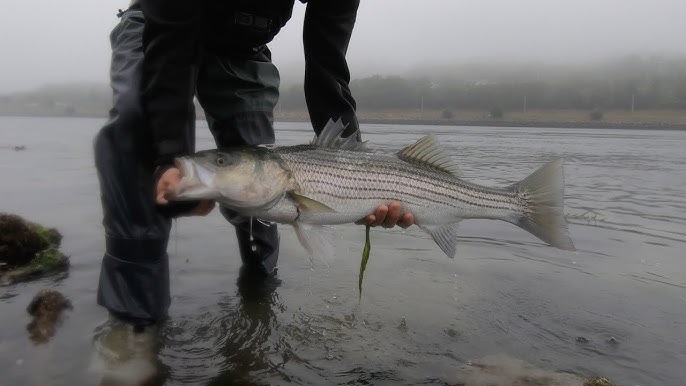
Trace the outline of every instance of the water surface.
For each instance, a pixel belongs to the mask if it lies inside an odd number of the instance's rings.
[[[177,221],[169,245],[173,302],[168,322],[161,328],[162,347],[158,355],[167,385],[222,383],[239,380],[260,384],[455,384],[461,381],[458,370],[469,362],[488,356],[517,358],[544,370],[606,376],[625,385],[686,385],[686,242],[686,132],[588,129],[555,129],[364,125],[364,136],[370,147],[392,152],[431,132],[448,148],[469,181],[498,186],[516,182],[553,157],[566,157],[566,210],[571,220],[570,231],[578,252],[555,250],[511,224],[477,219],[461,223],[457,257],[451,261],[419,230],[372,230],[372,255],[366,273],[362,301],[358,305],[357,282],[364,227],[338,226],[337,259],[329,266],[311,270],[309,260],[288,226],[283,226],[278,282],[259,288],[239,278],[240,260],[233,231],[217,211],[205,218],[184,218]],[[106,312],[94,303],[103,243],[98,185],[93,165],[91,141],[103,120],[63,118],[0,118],[0,211],[16,213],[63,231],[63,251],[72,257],[68,275],[0,288],[0,384],[62,385],[99,383],[91,365],[94,330],[106,320]],[[45,287],[56,288],[75,303],[52,342],[34,347],[25,329],[29,319],[25,309],[34,293]],[[306,123],[277,123],[277,143],[294,144],[310,141],[312,132]],[[213,147],[205,125],[200,122],[198,149]],[[26,145],[26,151],[12,151],[14,145]]]

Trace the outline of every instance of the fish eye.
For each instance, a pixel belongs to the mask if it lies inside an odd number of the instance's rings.
[[[219,155],[216,159],[216,164],[220,166],[223,165],[224,165],[225,161],[224,157],[221,155]]]

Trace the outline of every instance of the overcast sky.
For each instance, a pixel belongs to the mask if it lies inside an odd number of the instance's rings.
[[[399,73],[426,64],[476,61],[494,59],[509,59],[565,62],[635,54],[686,55],[686,0],[362,0],[348,56],[353,78],[376,73],[384,74]],[[21,0],[3,1],[0,19],[0,93],[29,89],[43,84],[79,81],[107,82],[110,50],[108,34],[117,21],[116,10],[127,6],[129,0]],[[293,69],[302,61],[301,35],[304,6],[296,1],[294,17],[282,33],[271,45],[275,62],[285,68]]]

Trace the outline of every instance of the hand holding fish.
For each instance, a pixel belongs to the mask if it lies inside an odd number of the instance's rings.
[[[388,206],[384,205],[379,206],[374,214],[371,214],[362,219],[357,221],[356,224],[361,225],[377,226],[381,225],[385,228],[391,228],[397,225],[403,228],[407,228],[414,224],[414,217],[412,213],[401,213],[401,204],[397,201],[393,201]]]

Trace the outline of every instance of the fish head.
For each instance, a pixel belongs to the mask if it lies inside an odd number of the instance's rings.
[[[291,183],[291,173],[283,166],[278,157],[271,153],[267,148],[257,147],[240,148],[221,150],[209,150],[201,151],[190,156],[181,157],[176,159],[176,166],[181,170],[182,178],[170,195],[170,199],[179,200],[211,199],[216,200],[223,205],[237,210],[262,208],[268,206],[286,193]]]

